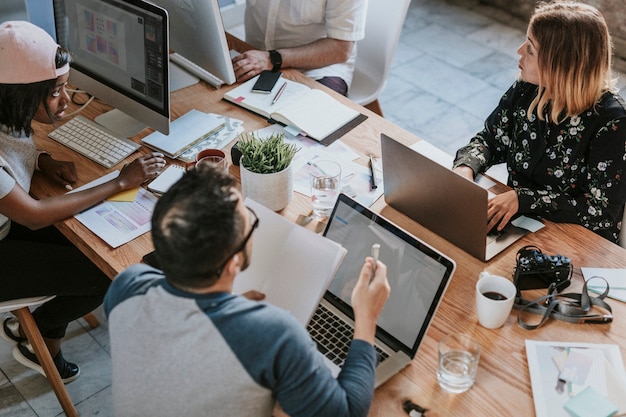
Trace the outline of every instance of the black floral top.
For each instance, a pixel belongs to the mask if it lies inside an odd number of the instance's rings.
[[[626,172],[626,105],[621,96],[606,92],[596,106],[577,116],[569,118],[558,125],[539,120],[535,113],[528,120],[527,109],[537,93],[538,86],[517,80],[503,96],[498,106],[486,120],[484,130],[478,133],[468,145],[458,150],[453,166],[468,165],[476,173],[483,172],[494,164],[506,162],[508,173],[508,184],[517,191],[519,202],[519,214],[533,214],[555,222],[580,224],[617,244],[626,198],[626,183],[623,177]]]

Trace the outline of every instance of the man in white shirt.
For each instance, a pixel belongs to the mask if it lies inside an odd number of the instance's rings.
[[[282,68],[296,68],[302,70],[310,77],[345,96],[351,82],[356,58],[356,49],[355,42],[363,38],[364,34],[367,6],[367,0],[247,0],[245,19],[246,41],[257,49],[248,51],[233,58],[233,65],[238,81],[243,82],[255,76],[264,70],[278,71]]]

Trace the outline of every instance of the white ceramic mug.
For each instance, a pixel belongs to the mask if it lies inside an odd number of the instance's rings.
[[[479,323],[483,326],[490,329],[495,329],[501,327],[506,321],[512,309],[516,294],[516,288],[512,281],[504,277],[492,275],[486,272],[482,272],[476,284],[476,306]]]

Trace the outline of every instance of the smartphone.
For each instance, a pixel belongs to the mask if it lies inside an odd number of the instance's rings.
[[[269,70],[265,70],[260,73],[259,77],[252,88],[253,92],[269,94],[282,74],[280,71],[274,72]]]

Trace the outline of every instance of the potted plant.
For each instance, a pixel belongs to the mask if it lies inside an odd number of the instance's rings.
[[[295,145],[284,143],[284,133],[275,133],[266,138],[261,138],[253,132],[241,134],[237,146],[241,154],[240,167],[242,190],[243,195],[275,211],[283,210],[291,201],[293,189],[293,178],[291,164],[294,156],[298,149]]]

